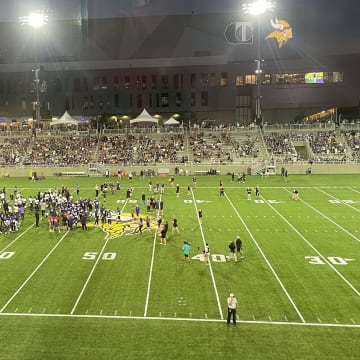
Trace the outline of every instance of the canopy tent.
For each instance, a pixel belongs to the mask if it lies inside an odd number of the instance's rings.
[[[144,123],[153,123],[157,125],[159,120],[153,117],[148,113],[146,109],[144,109],[140,115],[139,115],[135,118],[131,120],[130,119],[130,124],[139,123],[143,122]]]
[[[166,121],[165,120],[164,125],[178,125],[181,123],[172,117],[171,117]]]
[[[59,125],[76,125],[76,127],[79,123],[80,122],[72,118],[70,114],[66,111],[65,112],[61,118],[51,123],[50,122],[50,126]]]

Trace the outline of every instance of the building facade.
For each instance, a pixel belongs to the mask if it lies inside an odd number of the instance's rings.
[[[0,117],[22,119],[34,116],[34,68],[40,68],[39,81],[41,117],[47,119],[61,115],[66,109],[73,115],[92,117],[103,114],[134,117],[145,108],[151,113],[166,118],[176,113],[183,122],[209,122],[248,125],[254,121],[256,100],[260,97],[262,120],[271,123],[290,123],[302,121],[306,116],[332,108],[358,107],[360,102],[360,73],[356,70],[360,59],[360,49],[336,51],[328,46],[328,39],[320,24],[314,25],[305,10],[297,5],[280,8],[278,12],[264,15],[260,21],[241,11],[234,13],[199,13],[135,16],[126,13],[102,18],[93,17],[95,3],[73,0],[72,5],[72,18],[55,17],[40,31],[34,31],[15,22],[0,22],[0,41],[4,50],[0,55]],[[279,19],[285,19],[292,31],[292,35],[281,47],[277,37],[269,37]],[[159,1],[133,2],[133,7],[143,9],[157,8]],[[261,61],[261,77],[256,76],[256,61]]]

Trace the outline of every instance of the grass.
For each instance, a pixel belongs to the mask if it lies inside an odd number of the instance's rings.
[[[128,178],[121,179],[121,190],[107,196],[105,206],[114,210],[119,207],[124,215],[130,214],[136,203],[141,204],[141,214],[147,214],[140,201],[142,192],[149,196],[148,183],[165,182],[165,194],[156,196],[164,201],[163,221],[169,221],[168,244],[162,246],[155,230],[141,235],[136,230],[136,225],[113,224],[102,230],[89,221],[87,232],[77,228],[70,232],[49,232],[46,218],[41,219],[39,228],[34,227],[34,215],[28,208],[19,232],[0,235],[0,337],[2,344],[1,359],[146,359],[195,359],[236,356],[246,359],[355,359],[358,355],[358,339],[360,331],[360,237],[359,233],[360,189],[356,175],[313,176],[289,176],[287,183],[282,177],[247,177],[246,184],[231,181],[231,176],[198,177],[197,186],[188,194],[186,189],[192,177],[177,177],[175,182],[180,184],[180,197],[165,178],[134,178],[130,185]],[[33,183],[21,178],[3,178],[1,186],[6,188],[8,197],[15,187],[27,198],[47,189],[67,186],[75,199],[95,198],[95,185],[104,182],[103,178],[54,178]],[[235,292],[239,302],[237,327],[226,327],[226,298],[230,292]],[[237,263],[227,261],[229,242],[239,234],[243,241],[245,258]],[[182,261],[182,246],[184,239],[191,242],[191,265]],[[201,261],[202,250],[207,241],[212,253],[210,266]],[[260,185],[260,197],[247,200],[246,188]],[[178,219],[181,234],[171,233],[173,216]],[[299,189],[300,201],[291,200],[292,190]],[[225,196],[219,197],[219,180],[224,182]],[[131,199],[125,199],[128,185],[134,188]],[[203,224],[199,223],[197,215],[199,209],[203,210]],[[80,195],[75,194],[75,185],[80,184]]]

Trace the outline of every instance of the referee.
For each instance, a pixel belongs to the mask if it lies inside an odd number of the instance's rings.
[[[236,326],[236,316],[237,304],[237,300],[234,294],[232,293],[231,292],[227,300],[228,313],[227,320],[227,324],[229,327],[231,319],[232,317],[233,325]]]

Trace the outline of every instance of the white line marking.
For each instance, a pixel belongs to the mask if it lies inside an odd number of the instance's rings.
[[[305,200],[300,199],[301,202],[319,214],[333,224],[339,228],[344,232],[357,241],[360,242],[360,239],[358,238],[340,225],[338,224],[330,218],[311,205],[304,201]],[[290,192],[288,189],[284,188],[284,190],[285,190],[290,193]]]
[[[226,194],[225,195],[229,203],[230,204],[237,215],[240,221],[241,221],[252,240],[271,271],[288,299],[301,320],[302,322],[306,322],[287,290],[274,269],[264,253],[251,232],[247,225],[233,204]],[[262,199],[265,201],[263,198]]]
[[[210,261],[208,262],[209,266],[208,265],[209,269],[214,289],[215,293],[215,295],[221,319],[224,319],[221,305],[218,292],[216,283],[215,278],[212,267],[212,262]],[[202,224],[199,219],[198,214],[197,202],[196,202],[193,190],[191,188],[191,194],[193,199],[193,203],[195,208],[197,219],[198,219],[199,227],[203,243],[204,248],[205,248],[206,242],[203,230]]]
[[[104,244],[92,268],[86,281],[85,282],[83,287],[77,299],[76,300],[74,305],[70,313],[72,315],[75,311],[87,287],[98,264],[102,257],[110,238],[109,234],[107,234],[105,243]],[[124,204],[123,209],[122,207],[121,212],[125,207],[128,202],[128,198]]]
[[[16,291],[11,297],[0,310],[0,313],[2,313],[5,309],[13,300],[18,294],[25,286],[31,279],[39,269],[46,261],[50,256],[56,249],[61,243],[65,237],[68,233],[69,232],[66,232],[55,245],[40,263],[29,276]]]
[[[360,296],[360,292],[351,284],[349,280],[347,280],[345,276],[340,273],[330,261],[317,250],[299,231],[280,213],[270,204],[265,200],[266,203],[293,229],[293,231],[297,233],[299,237],[311,247],[321,258],[350,288],[359,296]],[[312,207],[311,205],[300,199],[301,202],[316,211],[320,214],[322,213],[318,210]],[[332,222],[336,225],[333,221],[326,216],[324,214],[324,218],[325,218]],[[290,191],[285,188],[283,189],[290,193]],[[344,231],[346,232],[345,228]]]
[[[153,269],[154,265],[155,253],[157,237],[157,233],[158,233],[157,229],[156,229],[154,234],[153,243],[151,260],[150,265],[148,283],[147,292],[146,296],[144,313],[144,317],[147,316],[149,301],[151,288]],[[160,209],[158,209],[157,214],[159,217],[160,213]],[[163,200],[162,199],[162,195],[161,193],[159,201]]]
[[[315,189],[332,198],[340,202],[340,203],[349,207],[353,210],[359,212],[360,212],[360,209],[354,208],[356,207],[351,206],[351,204],[345,202],[328,193],[317,187],[315,187]],[[343,216],[343,218],[347,218],[345,217]]]
[[[135,316],[131,317],[127,316],[99,315],[89,315],[54,314],[22,313],[0,313],[0,317],[3,316],[36,317],[70,318],[77,319],[83,318],[94,319],[109,319],[107,320],[116,319],[130,319],[148,321],[148,320],[161,321],[177,321],[200,322],[207,322],[222,323],[225,321],[222,319],[216,319],[188,318],[180,318],[158,317],[151,317]],[[259,325],[287,325],[309,327],[325,327],[348,328],[360,328],[360,324],[342,324],[322,323],[320,319],[318,319],[319,323],[304,322],[297,322],[271,321],[250,321],[244,320],[238,321],[243,324]]]
[[[0,253],[4,252],[7,248],[8,248],[19,239],[24,235],[33,227],[34,227],[35,224],[33,224],[20,234],[12,241],[2,249],[1,248]]]

